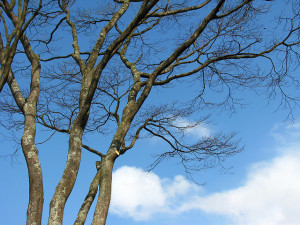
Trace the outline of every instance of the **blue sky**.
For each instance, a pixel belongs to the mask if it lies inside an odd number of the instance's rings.
[[[292,123],[283,121],[286,115],[285,111],[274,112],[273,104],[267,106],[260,96],[251,95],[250,99],[253,103],[233,114],[225,113],[216,117],[213,126],[199,127],[188,132],[188,138],[194,138],[198,135],[204,135],[208,132],[213,132],[218,129],[237,130],[246,148],[243,152],[227,160],[224,164],[228,169],[218,167],[201,171],[194,175],[195,181],[202,185],[196,185],[193,181],[185,179],[183,170],[177,162],[169,161],[160,165],[150,173],[146,172],[148,167],[152,160],[150,151],[166,147],[160,140],[145,139],[139,142],[135,149],[117,161],[114,174],[112,202],[107,224],[145,225],[150,224],[164,224],[181,225],[185,224],[200,225],[216,225],[220,224],[237,225],[277,225],[281,224],[290,225],[297,224],[300,218],[298,203],[300,199],[300,141],[300,124],[297,120]],[[17,159],[12,165],[9,158],[1,160],[0,168],[1,172],[0,200],[1,204],[0,218],[1,224],[7,224],[16,225],[25,223],[28,189],[27,172],[21,151]],[[47,222],[48,205],[63,168],[66,155],[67,137],[58,135],[46,144],[40,146],[40,156],[44,172],[45,186],[45,206],[43,224]],[[72,224],[74,217],[77,213],[93,175],[90,171],[95,170],[94,157],[89,152],[83,151],[83,157],[78,179],[73,193],[67,203],[64,224]],[[10,142],[4,142],[2,149],[13,147]],[[87,225],[91,221],[92,213],[88,217]]]
[[[186,138],[192,141],[207,135],[213,135],[219,131],[229,132],[236,131],[241,139],[241,143],[245,145],[245,150],[225,161],[223,167],[202,170],[194,174],[194,179],[198,184],[185,178],[184,170],[176,160],[164,162],[150,172],[146,172],[154,159],[151,155],[166,148],[166,144],[156,138],[147,138],[139,140],[135,147],[116,161],[113,179],[112,201],[107,224],[140,225],[148,225],[152,224],[163,225],[280,225],[295,225],[300,223],[300,119],[297,107],[294,112],[295,120],[284,122],[289,112],[283,109],[276,110],[281,101],[280,96],[269,102],[264,94],[258,95],[250,91],[237,92],[245,98],[245,107],[237,109],[236,113],[216,111],[211,112],[212,116],[209,124],[202,124],[195,128],[188,130]],[[12,161],[10,157],[0,158],[0,224],[7,225],[14,225],[25,224],[28,199],[28,183],[27,170],[21,150]],[[47,224],[50,201],[56,186],[63,172],[65,160],[67,156],[68,140],[67,135],[55,134],[53,138],[43,145],[38,145],[43,172],[45,194],[43,224]],[[68,225],[73,223],[95,173],[95,156],[83,149],[82,161],[75,188],[66,205],[64,223]],[[190,94],[188,85],[182,89],[171,89],[155,91],[151,96],[150,102],[158,99],[161,103],[168,100],[176,93],[185,93],[180,97],[187,98]],[[15,143],[6,139],[10,134],[0,126],[1,155],[9,154],[16,149]],[[92,146],[101,146],[99,150],[105,151],[109,144],[109,138],[99,134],[95,134],[84,139]],[[44,128],[38,127],[39,131],[37,135],[38,142],[45,140],[47,136],[42,132]],[[193,118],[184,118],[178,123],[186,123],[193,122]],[[92,209],[85,224],[90,224],[93,213]],[[298,95],[299,90],[290,90],[293,94]],[[299,74],[299,68],[294,74]]]

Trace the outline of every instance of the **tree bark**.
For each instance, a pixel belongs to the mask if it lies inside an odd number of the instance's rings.
[[[25,125],[24,132],[22,137],[21,142],[23,153],[25,157],[28,169],[29,179],[29,202],[27,210],[27,225],[31,225],[33,224],[40,225],[42,217],[43,205],[44,198],[43,197],[43,182],[41,166],[38,155],[38,151],[35,145],[34,140],[36,130],[35,121],[35,117],[30,112],[26,112],[25,119]],[[32,106],[29,105],[24,107],[29,109],[27,111],[34,111]]]
[[[18,106],[22,112],[24,116],[24,128],[23,135],[21,141],[22,150],[27,164],[29,180],[29,202],[27,210],[27,225],[33,225],[31,224],[39,225],[41,224],[43,205],[44,198],[43,195],[43,182],[41,166],[38,155],[38,151],[35,144],[36,128],[36,121],[35,117],[36,113],[36,108],[39,95],[40,74],[40,70],[39,57],[32,52],[30,47],[28,45],[26,49],[32,65],[31,74],[30,94],[27,99],[24,98],[16,81],[11,70],[10,70],[7,82],[11,90],[13,96]]]
[[[101,172],[100,177],[99,187],[100,189],[98,198],[96,206],[92,223],[92,225],[105,225],[109,208],[111,197],[112,174],[113,170],[114,162],[117,156],[116,149],[114,148],[108,151],[110,152],[102,159],[102,162],[100,172]]]
[[[68,198],[74,186],[77,176],[81,159],[81,155],[82,139],[83,131],[82,127],[81,127],[76,124],[74,124],[71,130],[69,140],[69,149],[68,156],[66,164],[63,175],[60,181],[57,186],[53,197],[50,203],[50,212],[49,216],[48,225],[60,225],[62,224],[65,205]]]
[[[41,223],[44,197],[43,196],[43,182],[41,166],[38,155],[38,151],[35,144],[36,126],[36,121],[35,117],[36,113],[36,108],[39,95],[40,74],[40,70],[39,57],[30,51],[31,56],[30,60],[32,64],[32,66],[30,92],[29,96],[23,108],[25,117],[25,122],[24,131],[21,142],[23,151],[27,164],[29,176],[29,203],[27,211],[27,225],[31,225],[33,224],[40,225]]]
[[[52,199],[50,203],[50,211],[49,216],[48,225],[61,225],[63,221],[63,215],[66,202],[74,186],[77,176],[81,160],[82,139],[84,130],[89,116],[89,113],[92,97],[89,97],[89,88],[92,81],[92,74],[87,72],[87,73],[83,75],[83,81],[80,94],[79,103],[79,111],[77,116],[72,126],[70,131],[69,142],[69,150],[67,160],[63,174],[63,175],[57,186],[54,194]]]

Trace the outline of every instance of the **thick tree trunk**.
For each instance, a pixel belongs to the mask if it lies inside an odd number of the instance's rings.
[[[81,159],[82,139],[84,130],[89,117],[89,113],[92,97],[88,98],[89,91],[88,87],[90,87],[91,79],[92,78],[88,72],[84,77],[79,100],[79,107],[80,109],[76,119],[73,124],[70,131],[69,142],[69,150],[67,160],[63,174],[63,175],[57,186],[54,194],[52,199],[50,203],[50,211],[49,216],[48,225],[61,225],[63,221],[63,217],[65,205],[68,198],[73,189],[77,176],[80,164]]]
[[[101,172],[100,177],[99,187],[100,189],[98,198],[94,214],[94,219],[93,217],[92,225],[105,225],[109,208],[111,197],[112,174],[114,163],[116,156],[113,155],[116,154],[112,151],[109,152],[113,152],[113,154],[109,154],[105,157],[102,160],[102,162],[100,172]]]

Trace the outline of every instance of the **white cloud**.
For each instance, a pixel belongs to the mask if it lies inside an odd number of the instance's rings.
[[[300,156],[299,151],[292,150],[287,154],[276,158],[269,162],[261,162],[253,165],[248,175],[246,183],[242,186],[235,189],[206,196],[202,196],[203,191],[194,184],[188,181],[181,176],[177,176],[172,180],[162,179],[153,173],[148,173],[140,169],[132,167],[121,167],[113,174],[113,191],[111,208],[111,212],[123,216],[129,216],[136,220],[148,220],[153,214],[160,213],[183,213],[192,210],[200,210],[208,213],[228,216],[233,219],[233,224],[248,225],[294,225],[299,224],[300,218]]]
[[[166,202],[166,198],[164,194],[160,179],[158,176],[152,173],[147,173],[139,169],[125,166],[117,170],[113,175],[112,193],[111,212],[121,215],[127,215],[137,220],[142,220],[146,219],[159,208],[162,208]]]
[[[293,151],[281,157],[274,158],[271,162],[263,162],[254,164],[248,176],[247,182],[242,186],[232,190],[213,194],[209,196],[199,196],[190,202],[186,202],[180,210],[187,211],[193,209],[199,209],[209,213],[228,216],[234,220],[233,224],[248,225],[294,225],[299,224],[300,218],[300,209],[299,205],[300,197],[300,154]]]
[[[113,213],[123,216],[131,217],[136,220],[146,220],[156,213],[174,213],[177,209],[178,201],[189,197],[194,194],[198,193],[202,190],[198,186],[188,181],[183,176],[175,176],[173,180],[167,179],[161,179],[155,174],[151,172],[146,172],[139,168],[123,166],[114,172],[113,176],[112,193],[112,198],[110,210]]]

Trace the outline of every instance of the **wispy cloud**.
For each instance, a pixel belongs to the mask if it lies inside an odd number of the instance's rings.
[[[285,146],[288,145],[296,143],[300,141],[300,121],[297,121],[297,122],[286,125],[282,123],[279,123],[275,125],[271,131],[271,135],[274,137],[278,144],[285,145]]]
[[[209,137],[212,135],[212,131],[205,122],[201,123],[194,126],[195,122],[193,121],[188,120],[184,118],[179,118],[173,123],[177,126],[182,127],[187,127],[187,129],[185,131],[187,135],[190,135],[197,138],[205,137]]]

